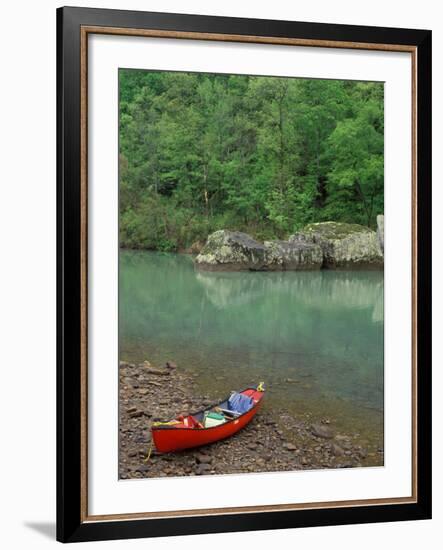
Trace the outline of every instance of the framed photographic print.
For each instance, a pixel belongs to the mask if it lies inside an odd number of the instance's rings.
[[[430,518],[431,510],[431,31],[62,7],[57,11],[58,133],[58,453],[57,539],[66,542]]]

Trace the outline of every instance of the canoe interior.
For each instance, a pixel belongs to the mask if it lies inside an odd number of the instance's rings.
[[[192,417],[196,420],[201,423],[204,421],[205,413],[217,409],[217,408],[227,410],[229,407],[229,396],[224,400],[208,406],[201,410],[193,413],[189,413],[189,415],[184,415],[183,418],[187,418]],[[193,427],[187,428],[181,425],[174,425],[162,424],[152,428],[153,430],[166,429],[189,429],[196,430]],[[230,419],[226,420],[225,424],[239,418],[254,409],[261,400],[265,392],[264,390],[260,392],[260,397],[248,411]],[[249,387],[237,392],[250,396],[250,393],[258,391],[256,387]],[[202,430],[213,429],[215,427],[210,427],[196,428]]]
[[[195,413],[178,417],[169,423],[160,424],[151,428],[154,443],[157,451],[162,453],[169,452],[174,452],[200,446],[206,445],[229,437],[236,433],[250,422],[257,412],[262,402],[264,395],[264,391],[259,390],[258,387],[250,387],[238,392],[244,394],[253,398],[253,404],[251,408],[243,413],[231,418],[225,415],[226,421],[215,426],[203,427],[204,416],[206,412],[222,409],[229,409],[229,397],[222,401],[208,407]],[[192,421],[190,426],[185,425],[185,419]],[[178,419],[179,423],[173,423],[177,421]]]

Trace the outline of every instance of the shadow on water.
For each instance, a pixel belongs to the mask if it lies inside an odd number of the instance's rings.
[[[181,366],[198,374],[197,384],[200,390],[211,395],[218,394],[265,379],[270,390],[266,405],[277,410],[283,407],[299,414],[307,410],[341,419],[345,427],[346,419],[362,418],[360,429],[380,431],[383,417],[383,272],[338,272],[330,271],[304,272],[252,273],[248,272],[224,273],[195,271],[190,256],[156,253],[122,251],[120,258],[120,357],[136,361],[147,359],[157,364],[171,358]]]

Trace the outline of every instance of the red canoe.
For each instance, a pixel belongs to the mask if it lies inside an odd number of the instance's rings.
[[[208,444],[230,437],[249,423],[260,408],[264,395],[264,387],[262,383],[255,387],[251,387],[238,392],[234,392],[223,401],[191,415],[180,416],[168,422],[156,422],[151,426],[152,437],[157,451],[163,453],[183,450]],[[207,427],[208,421],[207,416],[214,413],[217,418],[223,418],[218,425]]]

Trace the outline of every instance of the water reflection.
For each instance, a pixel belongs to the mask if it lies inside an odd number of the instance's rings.
[[[206,390],[226,384],[231,388],[264,379],[272,386],[271,402],[297,406],[308,401],[322,402],[342,400],[356,407],[383,408],[383,274],[379,272],[352,272],[212,273],[195,271],[191,257],[170,254],[121,252],[120,264],[120,348],[122,357],[160,362],[170,358],[199,374],[197,383]],[[296,382],[285,383],[288,378]]]
[[[345,272],[320,271],[316,272],[247,273],[243,272],[235,273],[223,273],[196,271],[196,278],[202,285],[205,290],[206,298],[218,309],[247,304],[258,300],[265,294],[279,293],[296,296],[302,302],[310,307],[323,309],[340,307],[347,308],[370,308],[372,312],[372,321],[377,322],[383,322],[383,282],[379,273]]]

